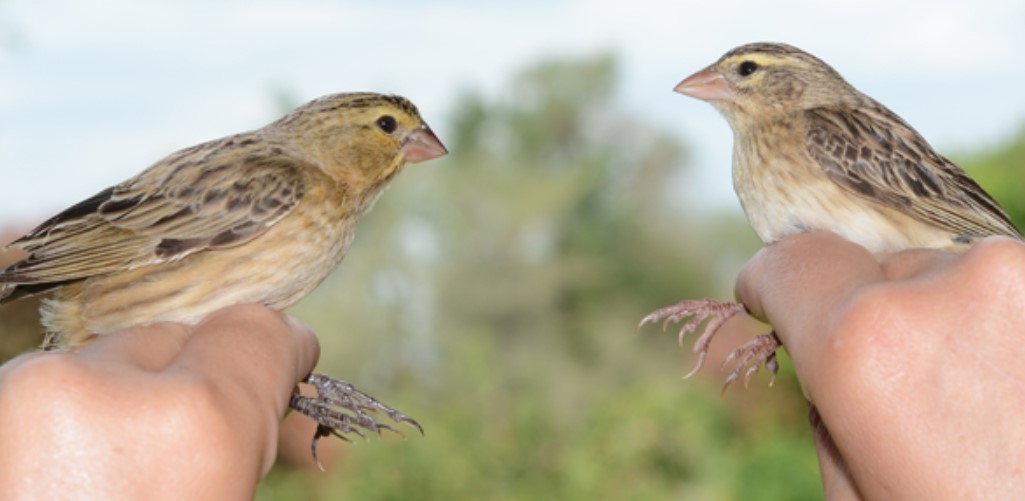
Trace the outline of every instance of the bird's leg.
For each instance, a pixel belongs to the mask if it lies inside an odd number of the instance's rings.
[[[674,305],[659,309],[647,315],[640,321],[638,328],[650,322],[662,322],[663,330],[671,322],[687,321],[679,329],[678,340],[681,345],[686,334],[696,331],[702,323],[707,321],[704,330],[695,342],[693,350],[698,356],[696,366],[684,378],[691,377],[703,366],[712,339],[725,322],[734,316],[746,312],[745,306],[735,302],[722,302],[711,299],[686,300]],[[763,364],[772,374],[770,385],[774,382],[779,367],[775,355],[776,351],[782,344],[774,332],[756,337],[730,354],[723,362],[723,367],[732,362],[736,362],[725,380],[722,391],[744,374],[745,385]]]
[[[689,378],[700,370],[704,363],[712,338],[727,320],[738,314],[746,312],[746,308],[742,304],[734,302],[722,302],[711,299],[686,300],[674,305],[659,309],[645,316],[638,324],[638,329],[647,323],[662,322],[663,331],[669,323],[687,320],[681,327],[678,334],[678,341],[682,347],[684,335],[695,331],[701,323],[707,321],[704,331],[695,342],[693,349],[698,358],[695,366],[684,378]]]
[[[351,441],[348,435],[357,435],[366,439],[365,430],[380,434],[383,429],[402,435],[400,431],[387,424],[377,422],[368,412],[383,413],[396,423],[404,422],[414,427],[423,435],[423,429],[417,421],[402,413],[380,402],[371,396],[359,390],[349,383],[318,374],[310,374],[304,381],[317,391],[317,397],[303,396],[296,391],[291,397],[290,408],[316,421],[318,426],[311,445],[312,455],[320,468],[320,464],[317,454],[317,443],[320,438],[331,435],[336,436],[346,441]]]
[[[739,379],[743,372],[745,388],[750,379],[763,364],[771,372],[770,386],[774,383],[779,367],[776,357],[776,350],[783,345],[774,331],[756,337],[727,356],[722,363],[722,368],[732,362],[736,362],[726,379],[722,388],[723,394],[731,383]]]

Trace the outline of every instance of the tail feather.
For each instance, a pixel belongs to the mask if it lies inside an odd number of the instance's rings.
[[[49,292],[73,281],[66,281],[64,282],[54,282],[34,284],[0,283],[0,304],[5,304],[15,300]]]

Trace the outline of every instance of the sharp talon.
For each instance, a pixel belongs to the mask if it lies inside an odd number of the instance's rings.
[[[678,346],[683,347],[685,337],[687,333],[691,332],[692,329],[688,329],[688,324],[682,327],[678,333]],[[665,331],[663,328],[663,332]]]
[[[403,419],[406,423],[414,427],[420,432],[422,436],[425,435],[424,429],[422,427],[417,421],[411,418],[407,417],[404,416]]]
[[[643,326],[647,323],[648,319],[647,315],[646,317],[642,318],[639,323],[635,326],[635,329],[634,334],[637,335]]]
[[[638,325],[638,330],[647,323],[661,321],[663,332],[667,330],[669,323],[683,322],[677,336],[678,342],[682,347],[686,335],[697,330],[701,324],[705,322],[705,329],[695,342],[694,350],[698,357],[697,365],[683,379],[689,378],[699,371],[702,367],[712,339],[724,323],[730,318],[747,310],[744,306],[737,303],[724,303],[709,299],[702,300],[689,300],[653,311],[641,319]]]
[[[311,450],[313,458],[318,468],[322,472],[326,472],[319,459],[317,448],[318,442],[320,438],[332,434],[333,430],[330,428],[318,424],[318,425],[311,444]],[[349,439],[343,437],[343,439],[347,440]]]
[[[369,440],[367,436],[358,428],[350,428],[347,432],[356,434],[365,441]],[[352,443],[352,441],[343,435],[337,430],[331,429],[331,435],[341,438],[346,441]]]
[[[734,373],[730,373],[725,380],[723,385],[720,391],[720,398],[724,396],[728,388],[739,376]]]
[[[777,376],[779,369],[779,364],[774,351],[769,357],[765,364],[771,375],[769,383],[769,387],[773,386]],[[772,334],[778,341],[778,337],[773,333]]]
[[[759,367],[758,365],[753,365],[746,370],[744,377],[744,385],[745,389],[749,387],[749,383],[752,376],[758,371]]]
[[[316,439],[312,446],[312,451],[314,460],[316,465],[320,472],[327,473],[325,469],[317,456],[316,447]]]
[[[728,365],[736,358],[737,352],[738,351],[733,351],[735,352],[732,352],[724,358],[720,365],[720,370],[723,370]]]
[[[387,430],[392,432],[404,438],[406,437],[402,432],[391,426],[387,424],[381,423],[376,423],[376,431],[379,437],[381,434],[381,430]]]
[[[773,386],[779,367],[776,357],[776,351],[781,345],[779,339],[773,331],[768,334],[758,336],[728,355],[724,361],[722,367],[734,363],[723,387],[722,392],[734,381],[740,378],[742,373],[744,377],[744,385],[747,389],[750,380],[763,364],[771,372],[771,379],[769,385]]]
[[[689,373],[685,375],[683,379],[688,379],[698,372],[703,366],[707,353],[703,351],[697,354],[698,359],[695,366]]]
[[[396,416],[390,416],[394,421],[398,422],[402,422],[414,428],[422,434],[420,435],[424,435],[424,431],[421,425],[415,420],[405,415],[400,414]],[[398,432],[404,437],[406,435],[400,432]]]
[[[406,422],[424,434],[423,428],[416,421],[402,413],[382,403],[348,383],[317,374],[310,374],[304,381],[317,390],[318,397],[307,397],[297,393],[293,394],[289,404],[291,408],[315,420],[318,424],[311,446],[311,451],[319,469],[323,470],[317,454],[318,439],[332,435],[351,443],[351,436],[358,436],[365,440],[369,440],[365,431],[375,432],[379,437],[384,429],[405,437],[405,434],[391,425],[377,422],[370,413],[382,413],[397,423]]]

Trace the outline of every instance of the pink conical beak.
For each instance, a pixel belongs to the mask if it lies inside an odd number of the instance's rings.
[[[717,101],[730,99],[735,95],[736,91],[733,85],[719,72],[710,66],[688,77],[679,83],[674,89],[675,91],[688,96],[706,101]]]
[[[429,127],[425,124],[410,133],[404,138],[401,148],[405,161],[409,163],[415,163],[428,160],[442,156],[449,152]]]

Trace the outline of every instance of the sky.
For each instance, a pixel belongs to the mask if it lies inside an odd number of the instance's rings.
[[[740,212],[730,187],[731,131],[709,105],[674,94],[671,87],[736,45],[754,41],[782,41],[796,45],[829,62],[855,86],[890,107],[917,128],[941,153],[952,154],[995,144],[1025,125],[1025,5],[1021,0],[960,2],[939,0],[783,1],[534,0],[342,1],[65,0],[0,0],[0,226],[34,224],[59,210],[131,176],[171,152],[213,138],[259,127],[279,116],[274,90],[283,91],[300,102],[339,91],[369,90],[401,94],[413,100],[443,141],[455,97],[470,88],[496,97],[517,69],[548,56],[586,56],[602,50],[616,53],[621,64],[623,106],[680,136],[693,153],[679,187],[681,207],[709,207]]]

